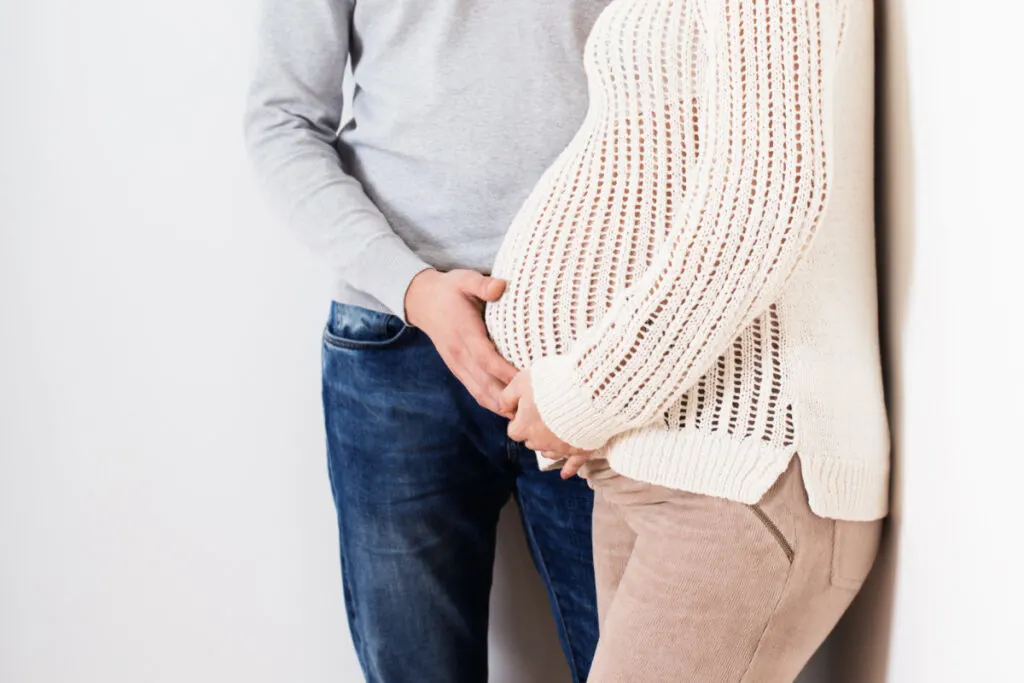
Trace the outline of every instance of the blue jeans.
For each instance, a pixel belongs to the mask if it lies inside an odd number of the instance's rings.
[[[533,452],[506,438],[506,420],[480,407],[445,365],[426,335],[391,315],[334,303],[323,342],[323,391],[330,479],[338,516],[343,587],[352,638],[368,683],[482,683],[487,680],[487,625],[497,520],[510,495],[516,497],[532,556],[547,589],[563,648],[576,682],[585,681],[598,638],[591,540],[592,493],[583,479],[561,480],[557,472],[539,472]]]

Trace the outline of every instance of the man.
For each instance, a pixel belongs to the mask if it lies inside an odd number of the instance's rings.
[[[506,228],[536,181],[583,121],[588,99],[581,58],[586,37],[607,0],[267,0],[246,125],[250,154],[271,200],[309,246],[324,257],[338,279],[324,340],[323,387],[330,478],[338,515],[344,593],[352,637],[368,682],[477,683],[486,680],[487,619],[497,518],[510,495],[516,496],[532,554],[548,591],[564,651],[575,681],[585,681],[597,635],[590,539],[591,494],[583,480],[560,481],[558,472],[539,472],[533,454],[507,437],[499,399],[516,372],[493,348],[482,319],[482,304],[500,297],[505,283],[486,277]],[[344,67],[350,56],[354,79],[353,118],[340,132]]]

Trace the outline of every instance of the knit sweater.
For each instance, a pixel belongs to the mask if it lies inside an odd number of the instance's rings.
[[[586,121],[522,206],[500,250],[492,273],[509,281],[506,294],[486,311],[487,325],[500,352],[520,368],[530,368],[536,404],[544,423],[562,440],[607,458],[615,471],[638,480],[749,503],[757,502],[798,454],[811,507],[820,516],[853,520],[878,519],[887,513],[889,443],[880,372],[873,236],[873,101],[872,8],[870,0],[616,0],[598,17],[584,53],[590,100]]]

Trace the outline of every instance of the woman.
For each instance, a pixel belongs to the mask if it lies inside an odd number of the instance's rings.
[[[543,177],[510,229],[493,274],[510,282],[505,296],[487,311],[488,326],[500,351],[522,370],[503,395],[512,437],[562,463],[564,477],[581,469],[595,490],[594,539],[601,635],[590,682],[771,682],[792,680],[850,603],[873,563],[888,490],[888,435],[880,380],[872,220],[872,12],[870,0],[617,0],[605,10],[592,31],[585,56],[592,103],[579,134]]]

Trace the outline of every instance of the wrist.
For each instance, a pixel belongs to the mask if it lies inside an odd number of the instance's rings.
[[[558,439],[576,448],[588,451],[597,450],[616,434],[627,430],[631,426],[621,414],[601,409],[593,400],[592,391],[580,383],[576,375],[576,363],[572,356],[556,355],[540,358],[531,366],[530,379],[534,403],[542,421]]]
[[[421,327],[423,302],[430,302],[430,296],[426,293],[432,289],[438,278],[443,274],[432,268],[427,268],[416,274],[410,281],[404,296],[404,310],[405,318],[409,324],[415,327]]]

